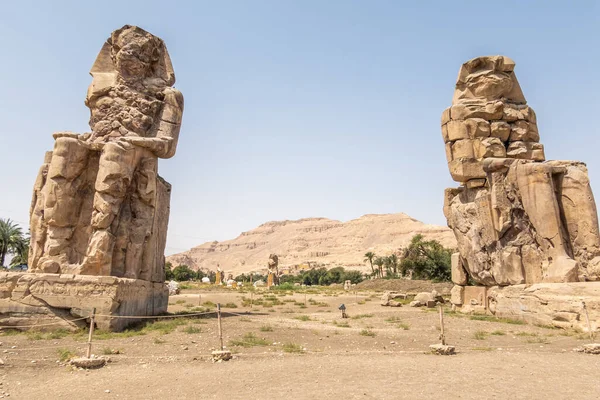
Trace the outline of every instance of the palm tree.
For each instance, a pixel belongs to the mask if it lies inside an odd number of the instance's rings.
[[[30,238],[26,237],[23,240],[23,244],[20,248],[18,252],[14,253],[10,263],[11,267],[15,266],[24,265],[28,265],[28,259],[30,242]]]
[[[381,257],[377,257],[374,262],[374,264],[378,266],[378,274],[380,278],[383,278],[383,266],[385,263],[385,259]]]
[[[364,262],[369,262],[372,270],[372,275],[376,274],[375,273],[373,265],[373,261],[376,255],[375,254],[375,253],[368,251],[370,252],[365,253],[364,258],[365,256]]]
[[[399,267],[399,260],[396,254],[391,254],[391,255],[385,258],[385,261],[386,267],[394,277],[397,277],[397,275]]]
[[[10,253],[18,255],[25,251],[27,244],[20,227],[9,219],[0,219],[0,266],[4,266],[5,259],[6,255]]]

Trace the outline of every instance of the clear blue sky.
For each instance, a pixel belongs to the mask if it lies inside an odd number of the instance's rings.
[[[178,252],[205,241],[229,239],[266,221],[318,216],[347,220],[366,214],[404,212],[427,223],[446,224],[442,212],[443,188],[455,186],[447,170],[439,123],[442,110],[450,105],[457,71],[463,62],[476,56],[503,54],[517,61],[516,73],[530,105],[535,109],[547,159],[575,159],[587,162],[594,189],[600,190],[599,123],[600,4],[590,1],[324,1],[76,1],[4,1],[0,15],[2,97],[0,101],[0,157],[2,161],[0,215],[27,224],[32,186],[45,152],[53,147],[52,132],[61,130],[88,131],[89,112],[83,102],[91,78],[87,73],[109,32],[126,24],[138,25],[165,40],[175,68],[178,87],[185,96],[184,120],[176,157],[160,162],[160,173],[173,185],[167,253]]]

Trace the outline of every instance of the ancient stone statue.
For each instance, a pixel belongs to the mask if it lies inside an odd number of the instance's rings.
[[[506,56],[477,57],[465,63],[460,69],[452,105],[442,113],[442,133],[446,148],[447,161],[452,178],[461,184],[460,188],[446,190],[444,209],[445,216],[458,241],[459,254],[453,256],[453,281],[458,285],[466,285],[469,277],[477,284],[487,286],[547,282],[571,282],[600,279],[600,241],[597,212],[585,164],[574,161],[546,161],[537,126],[535,113],[527,104],[514,72],[515,63]]]
[[[276,254],[271,254],[269,255],[268,266],[268,274],[269,278],[272,277],[272,284],[277,285],[279,284],[278,258]]]
[[[170,158],[175,154],[183,112],[183,96],[174,86],[175,76],[167,50],[162,40],[137,27],[127,25],[113,32],[102,48],[90,72],[93,78],[85,101],[91,112],[89,133],[56,132],[53,152],[47,154],[35,184],[31,209],[31,245],[29,258],[30,272],[37,272],[116,276],[159,282],[164,280],[164,252],[169,212],[170,185],[157,174],[158,158]]]

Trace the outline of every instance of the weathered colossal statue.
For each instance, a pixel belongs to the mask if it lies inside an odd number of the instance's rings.
[[[450,173],[454,180],[461,183],[461,188],[446,189],[444,211],[449,227],[453,229],[458,242],[459,253],[453,256],[453,281],[458,285],[467,285],[469,277],[477,284],[485,286],[527,284],[546,282],[571,282],[600,280],[600,241],[597,212],[585,164],[577,161],[546,161],[537,126],[535,113],[527,104],[514,72],[515,63],[506,56],[477,57],[463,64],[460,70],[451,107],[442,113],[442,131]]]
[[[124,277],[155,282],[164,281],[164,252],[169,212],[170,185],[157,174],[158,158],[170,158],[175,154],[183,111],[183,96],[174,86],[175,76],[167,50],[162,40],[137,27],[127,25],[113,33],[103,46],[90,72],[93,78],[85,101],[91,112],[89,133],[56,132],[53,151],[47,154],[35,184],[31,209],[31,243],[29,259],[30,271],[36,273],[60,273]]]
[[[279,272],[278,268],[279,260],[277,255],[275,254],[271,254],[269,255],[268,266],[268,274],[273,276],[273,284],[278,285],[279,283]]]

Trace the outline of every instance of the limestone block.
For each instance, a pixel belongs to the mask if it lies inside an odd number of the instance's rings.
[[[491,272],[496,282],[500,285],[511,285],[520,284],[525,282],[525,278],[521,259],[520,250],[518,247],[507,247],[502,250],[499,259],[492,265]]]
[[[434,300],[431,293],[429,292],[420,292],[415,296],[414,301],[417,301],[423,304],[427,304],[428,301],[433,300]]]
[[[540,138],[536,124],[530,123],[526,121],[517,121],[511,125],[510,141],[513,142],[517,141],[534,142],[539,142]]]
[[[463,303],[464,290],[464,286],[456,285],[451,289],[451,295],[450,300],[451,304],[458,305],[462,305]]]
[[[468,275],[463,266],[462,260],[460,254],[461,253],[453,253],[451,257],[451,276],[452,282],[458,285],[466,285],[468,280]]]
[[[491,157],[500,158],[506,157],[506,149],[503,143],[500,139],[493,137],[489,137],[491,138],[476,139],[473,144],[475,158],[479,159]]]
[[[443,111],[441,118],[441,125],[443,126],[449,122],[451,118],[450,117],[450,106]]]
[[[447,188],[444,192],[444,201],[443,212],[446,218],[449,219],[450,217],[450,205],[451,201],[457,197],[462,191],[462,189],[460,188]],[[0,290],[2,290],[1,287]]]
[[[540,143],[526,142],[518,141],[510,143],[507,149],[506,156],[511,158],[524,159],[538,161],[545,161],[544,146]]]
[[[451,121],[442,127],[444,134],[444,128],[446,129],[446,133],[447,137],[446,141],[454,141],[464,139],[469,139],[469,135],[465,125],[462,121]]]
[[[46,322],[61,322],[63,327],[70,328],[77,326],[85,326],[85,321],[70,322],[75,318],[88,316],[94,307],[98,315],[131,316],[154,316],[166,312],[168,303],[168,289],[165,284],[124,278],[111,278],[115,281],[108,281],[103,277],[62,274],[11,273],[0,278],[0,286],[7,287],[7,282],[17,281],[12,292],[8,291],[0,292],[0,324],[4,326],[17,325],[34,325]],[[121,330],[137,320],[129,318],[120,319],[115,318],[97,317],[97,325],[100,329],[111,330]],[[19,287],[21,292],[26,291],[26,296],[14,293]]]
[[[509,122],[520,120],[524,120],[536,124],[537,120],[535,113],[532,108],[526,105],[520,105],[508,103],[504,103],[503,107],[503,111],[502,120]]]
[[[508,141],[511,133],[511,126],[507,122],[501,121],[495,121],[491,123],[491,131],[490,136],[497,138],[504,142]]]
[[[472,189],[475,188],[484,187],[486,184],[487,180],[485,179],[472,179],[464,183],[466,188]]]
[[[470,118],[465,120],[455,120],[451,121],[446,125],[448,130],[448,139],[451,141],[462,139],[470,139],[481,138],[490,136],[490,123],[482,118]]]
[[[464,158],[470,159],[475,158],[474,155],[473,140],[469,139],[456,140],[452,145],[452,153],[453,159],[457,159]]]
[[[540,249],[532,244],[528,244],[521,247],[523,269],[525,277],[525,283],[530,284],[542,282],[542,270],[543,264],[547,261]]]
[[[487,308],[487,286],[464,286],[463,300],[463,304],[468,304],[472,306],[480,306],[485,309]]]
[[[489,308],[495,316],[523,320],[528,323],[577,329],[584,332],[588,331],[585,314],[583,308],[582,301],[586,304],[593,331],[597,331],[600,327],[600,285],[594,282],[575,282],[573,283],[539,283],[531,285],[514,285],[503,287],[496,287],[490,288],[488,295],[490,303]]]
[[[457,104],[452,106],[450,113],[452,120],[463,120],[471,118],[481,118],[485,120],[501,120],[503,113],[503,103],[500,101],[492,101],[492,102],[469,104]]]
[[[484,178],[487,176],[483,169],[481,162],[475,159],[455,159],[448,164],[452,178],[458,182],[465,182],[471,179]]]

